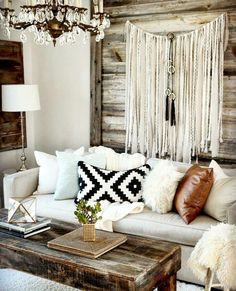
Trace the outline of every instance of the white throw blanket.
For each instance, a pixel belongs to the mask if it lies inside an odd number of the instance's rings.
[[[216,275],[220,283],[225,287],[232,288],[236,288],[236,226],[222,223],[215,226],[212,226],[210,230],[204,233],[202,237],[198,242],[195,247],[188,261],[189,266],[193,272],[200,280],[204,281],[206,277],[207,269],[210,268]]]
[[[109,201],[105,200],[101,201],[101,205],[102,211],[101,213],[102,219],[97,221],[96,225],[96,229],[99,229],[112,232],[113,230],[112,223],[113,221],[117,221],[123,218],[129,214],[133,214],[142,212],[144,207],[144,203],[140,202],[135,202],[131,203],[126,201],[127,202],[119,203],[120,202],[110,203]]]

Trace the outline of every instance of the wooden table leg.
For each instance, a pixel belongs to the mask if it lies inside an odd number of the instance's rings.
[[[176,274],[175,274],[171,276],[166,278],[165,280],[158,285],[158,291],[176,291]]]
[[[211,289],[212,284],[213,280],[214,274],[208,267],[207,274],[205,282],[205,291],[210,291]]]

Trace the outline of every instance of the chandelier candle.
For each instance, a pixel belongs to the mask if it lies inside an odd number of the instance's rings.
[[[109,15],[103,11],[103,0],[94,0],[91,8],[94,12],[91,19],[88,14],[88,9],[84,7],[81,7],[81,0],[29,0],[25,1],[26,4],[22,6],[18,15],[16,15],[14,10],[10,8],[10,0],[4,0],[4,8],[0,8],[0,25],[3,26],[5,35],[10,38],[11,30],[16,29],[21,30],[20,36],[21,42],[26,42],[27,38],[25,31],[27,30],[33,33],[35,43],[41,45],[47,45],[52,41],[55,47],[58,39],[59,44],[63,45],[66,43],[76,43],[76,37],[83,32],[84,38],[83,42],[86,42],[88,32],[92,32],[96,34],[96,40],[97,42],[103,39],[105,35],[104,30],[110,26]]]

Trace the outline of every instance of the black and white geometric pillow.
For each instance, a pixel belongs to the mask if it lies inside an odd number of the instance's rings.
[[[106,199],[111,202],[122,202],[126,201],[133,202],[142,201],[142,185],[145,177],[150,170],[150,166],[146,164],[138,168],[133,169],[125,171],[110,171],[98,168],[99,167],[92,166],[80,160],[78,164],[79,186],[79,192],[75,201],[76,202],[81,199],[83,199],[90,202],[95,201],[100,201]]]

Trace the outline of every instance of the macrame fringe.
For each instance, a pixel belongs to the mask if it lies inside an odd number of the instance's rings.
[[[168,155],[174,160],[190,162],[192,155],[211,151],[212,156],[217,156],[219,149],[219,144],[222,140],[223,78],[224,52],[227,39],[227,14],[222,14],[218,18],[194,31],[180,35],[176,35],[172,41],[173,49],[172,53],[175,67],[175,73],[173,77],[174,89],[176,98],[169,100],[165,90],[169,87],[167,75],[169,55],[169,41],[167,36],[154,35],[143,30],[129,22],[126,23],[126,89],[125,118],[126,140],[126,151],[141,152],[148,157],[163,156]]]

